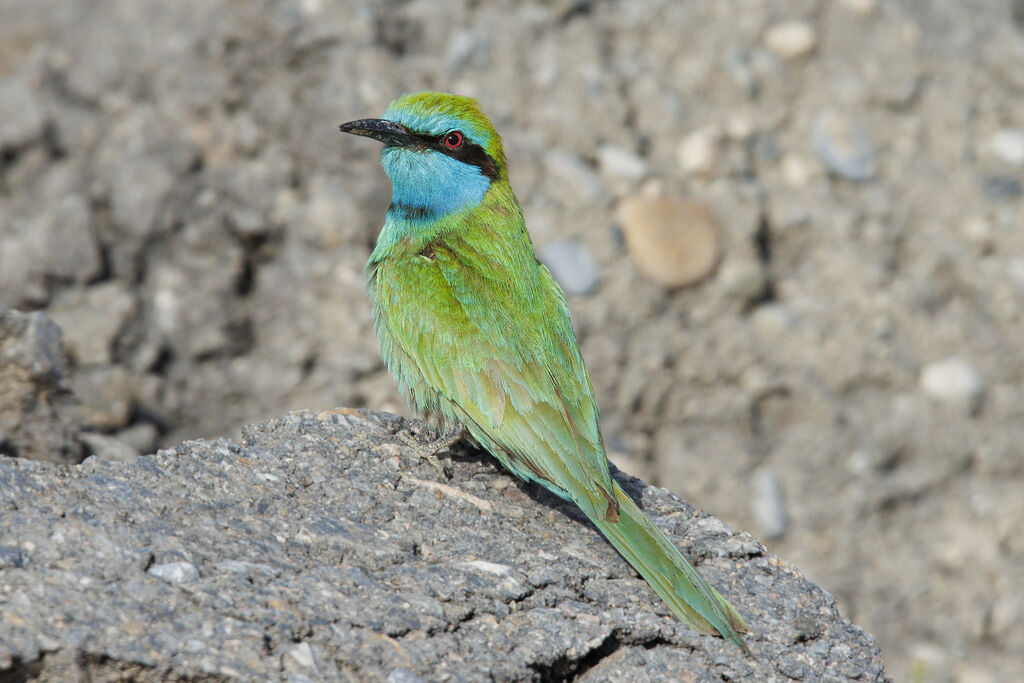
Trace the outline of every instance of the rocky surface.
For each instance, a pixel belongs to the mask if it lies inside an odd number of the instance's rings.
[[[354,680],[609,680],[642,679],[887,681],[875,640],[839,616],[833,599],[755,541],[664,491],[624,477],[627,486],[749,621],[751,657],[719,638],[698,635],[680,623],[574,508],[537,489],[518,485],[493,461],[465,448],[453,459],[426,458],[405,443],[424,427],[384,413],[345,411],[295,414],[246,428],[240,445],[230,440],[191,441],[125,465],[93,458],[71,468],[0,457],[0,679],[72,680],[84,674],[91,680],[337,679]]]
[[[0,455],[75,464],[83,458],[82,447],[77,438],[78,426],[74,419],[71,393],[67,381],[68,363],[60,328],[42,312],[22,313],[0,308]]]
[[[405,406],[377,358],[361,272],[390,196],[373,145],[337,134],[340,121],[379,113],[402,91],[436,88],[477,96],[505,137],[511,174],[538,250],[562,273],[613,457],[626,469],[703,506],[738,529],[751,529],[836,596],[843,614],[877,635],[890,670],[898,680],[1022,681],[1024,520],[1024,358],[1019,341],[1024,306],[1024,11],[1019,0],[775,0],[501,3],[436,0],[337,3],[308,0],[141,2],[0,0],[0,305],[48,315],[62,327],[69,361],[65,377],[78,405],[57,446],[124,459],[190,438],[237,435],[242,424],[294,409],[354,405],[400,412]],[[706,206],[719,228],[716,269],[696,286],[674,290],[648,278],[633,259],[616,216],[622,201],[652,192]],[[84,451],[72,443],[84,428]]]

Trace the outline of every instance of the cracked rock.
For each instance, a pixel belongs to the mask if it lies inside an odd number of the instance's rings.
[[[422,432],[422,425],[383,413],[348,410],[322,414],[298,413],[246,428],[242,441],[191,441],[126,464],[92,458],[73,468],[0,457],[0,509],[6,510],[0,530],[0,677],[67,676],[69,661],[90,661],[92,678],[103,680],[129,672],[138,681],[207,677],[313,680],[347,671],[361,680],[610,680],[627,675],[698,680],[764,680],[774,675],[888,681],[874,639],[838,615],[834,599],[746,535],[702,513],[665,491],[618,474],[625,488],[663,525],[709,580],[738,607],[750,625],[751,658],[720,638],[699,635],[680,622],[575,509],[537,487],[509,484],[509,475],[468,445],[455,449],[445,475],[407,446],[402,435]]]

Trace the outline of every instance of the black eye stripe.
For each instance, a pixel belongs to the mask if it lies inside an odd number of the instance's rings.
[[[497,179],[499,172],[497,165],[482,147],[470,141],[468,137],[463,136],[465,141],[458,149],[452,149],[443,144],[450,131],[443,134],[435,136],[413,133],[422,148],[435,150],[460,161],[478,167],[484,175],[493,180]]]

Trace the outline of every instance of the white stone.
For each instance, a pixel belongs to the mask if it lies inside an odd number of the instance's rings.
[[[716,167],[720,134],[717,130],[711,127],[704,127],[696,130],[687,135],[681,142],[677,150],[677,159],[682,170],[688,174],[695,175],[710,175]]]
[[[791,60],[805,56],[813,50],[816,44],[816,37],[814,29],[811,25],[805,22],[796,20],[789,20],[777,23],[769,27],[764,34],[764,43],[767,48],[781,58]]]
[[[1024,167],[1024,129],[1014,128],[1000,129],[989,138],[987,146],[990,153],[1001,161],[1014,166]]]
[[[839,0],[840,4],[857,13],[865,15],[869,14],[875,10],[877,6],[877,0]]]
[[[970,362],[961,356],[954,356],[929,364],[921,371],[920,384],[925,394],[934,399],[946,403],[960,406],[968,413],[973,415],[979,410],[984,393],[984,381],[978,372]]]
[[[195,565],[187,562],[172,562],[154,565],[148,569],[148,573],[169,583],[179,584],[192,582],[199,579],[199,572]]]
[[[631,151],[619,146],[610,144],[599,147],[597,154],[598,165],[602,173],[608,177],[636,181],[641,180],[647,173],[647,165],[643,159]]]
[[[785,507],[784,495],[780,481],[773,467],[766,466],[757,470],[753,475],[751,483],[751,512],[763,536],[769,539],[779,539],[785,534],[788,524],[788,518]]]

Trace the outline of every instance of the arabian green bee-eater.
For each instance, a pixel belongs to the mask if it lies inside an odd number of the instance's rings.
[[[364,119],[341,124],[341,131],[382,141],[382,165],[393,186],[392,202],[366,269],[381,357],[417,411],[440,415],[450,427],[464,425],[473,439],[512,472],[576,504],[680,618],[702,633],[717,633],[747,650],[739,634],[747,629],[741,615],[709,585],[611,477],[598,420],[598,407],[576,340],[564,295],[547,268],[537,261],[519,203],[510,187],[501,138],[472,98],[425,91],[395,99],[382,119]]]

